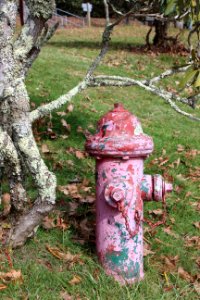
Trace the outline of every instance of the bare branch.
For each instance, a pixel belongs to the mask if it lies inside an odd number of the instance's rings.
[[[175,74],[178,73],[184,72],[192,65],[190,64],[189,64],[186,66],[178,68],[174,68],[167,70],[159,75],[160,76],[157,76],[149,80],[149,85],[153,85],[152,84],[157,82],[160,81],[160,80]]]
[[[102,43],[101,50],[100,52],[91,65],[86,75],[85,80],[88,81],[89,81],[93,74],[95,70],[99,65],[106,53],[107,53],[109,45],[109,40],[110,42],[112,32],[115,26],[116,26],[123,20],[132,13],[132,10],[117,19],[115,22],[110,24],[106,26],[102,36]]]
[[[23,27],[22,28],[21,32],[16,40],[14,44],[14,52],[15,58],[21,66],[21,69],[23,72],[26,65],[28,57],[34,52],[33,49],[38,42],[38,40],[42,34],[44,28],[47,20],[51,17],[54,7],[55,2],[51,0],[39,1],[25,0],[25,3],[29,11],[28,16]]]
[[[29,53],[26,64],[24,68],[25,68],[25,73],[26,73],[33,63],[38,56],[44,44],[48,42],[52,37],[57,29],[59,25],[59,21],[52,26],[50,28],[46,22],[45,26],[43,30],[43,32],[41,35],[38,39],[37,43],[34,45]]]
[[[74,96],[83,90],[87,88],[87,84],[85,80],[81,82],[67,93],[67,94],[61,96],[57,99],[49,103],[39,107],[31,112],[30,115],[30,122],[33,122],[38,119],[49,114],[50,112],[59,108],[63,105],[70,101]]]
[[[143,81],[135,80],[130,78],[117,76],[97,76],[93,78],[93,79],[89,85],[89,86],[93,87],[98,86],[118,86],[118,87],[135,85],[139,86],[152,93],[159,96],[165,100],[171,107],[179,113],[191,119],[196,121],[200,121],[200,118],[199,118],[188,113],[180,109],[173,101],[173,100],[185,103],[185,104],[189,104],[189,99],[180,97],[166,91],[166,90],[155,87],[157,86],[152,85],[148,86],[148,81]]]
[[[109,13],[109,6],[107,0],[103,0],[104,4],[105,11],[106,21],[106,25],[108,26],[110,22]]]

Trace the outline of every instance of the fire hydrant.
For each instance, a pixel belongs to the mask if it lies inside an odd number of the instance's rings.
[[[161,175],[143,175],[143,167],[144,160],[153,150],[153,143],[152,138],[143,133],[141,125],[137,118],[128,111],[123,108],[122,104],[116,103],[113,110],[102,117],[98,123],[98,130],[96,134],[88,137],[86,144],[86,150],[92,156],[96,157],[96,246],[99,259],[107,274],[112,276],[122,284],[135,282],[140,280],[144,277],[143,266],[143,230],[142,226],[143,220],[143,200],[148,200],[163,201],[166,192],[172,191],[172,185],[165,182]]]

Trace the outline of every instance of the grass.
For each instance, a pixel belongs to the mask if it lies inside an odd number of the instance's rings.
[[[197,295],[192,284],[179,277],[177,270],[179,266],[192,275],[198,274],[198,267],[196,263],[198,256],[197,246],[187,247],[186,242],[186,237],[198,236],[199,230],[192,224],[199,221],[198,213],[190,203],[196,203],[199,198],[199,182],[188,177],[190,169],[194,170],[200,164],[200,155],[190,155],[192,149],[200,149],[199,144],[200,140],[199,135],[200,125],[179,115],[159,98],[137,87],[121,88],[90,88],[73,99],[74,111],[63,117],[72,127],[67,139],[60,137],[66,134],[66,130],[61,124],[60,117],[56,113],[52,114],[51,119],[47,119],[37,125],[39,132],[46,131],[48,126],[58,137],[54,140],[49,138],[47,134],[41,135],[42,139],[38,140],[39,147],[44,143],[48,145],[51,153],[43,156],[50,169],[56,173],[59,185],[65,185],[71,180],[88,178],[94,191],[94,162],[92,158],[78,159],[74,154],[65,151],[70,147],[80,150],[84,149],[85,138],[82,132],[77,132],[78,125],[93,132],[99,117],[112,108],[115,102],[120,102],[141,120],[144,131],[153,137],[155,146],[154,152],[145,163],[145,172],[150,174],[159,173],[173,180],[174,192],[167,196],[168,219],[167,224],[175,235],[169,235],[160,227],[153,231],[148,229],[145,236],[151,245],[151,250],[155,253],[144,258],[145,280],[135,285],[122,287],[111,278],[107,277],[97,260],[94,244],[87,243],[83,245],[73,242],[74,230],[73,225],[67,230],[53,229],[49,231],[39,229],[35,238],[31,240],[21,249],[13,252],[14,269],[21,269],[24,280],[22,284],[10,284],[6,290],[0,292],[3,299],[30,299],[53,300],[62,299],[61,293],[65,292],[71,295],[73,299],[105,300],[110,299],[146,299],[150,300],[187,299],[198,299]],[[33,66],[27,80],[27,85],[31,100],[36,106],[52,100],[65,93],[82,79],[90,63],[98,52],[102,28],[79,29],[59,30],[55,36],[42,51],[40,56]],[[176,55],[166,54],[140,53],[132,51],[132,45],[139,45],[144,43],[146,27],[137,25],[118,28],[113,35],[113,41],[110,51],[96,73],[113,75],[132,76],[136,78],[151,77],[168,68],[179,60],[185,60]],[[62,261],[52,256],[46,249],[46,243],[52,246],[58,246],[73,253],[80,253],[83,264],[75,264],[71,267]],[[170,269],[163,258],[167,257],[171,258],[178,255],[179,259],[174,269]],[[164,84],[174,88],[179,77],[175,79],[168,79]],[[81,278],[80,284],[73,285],[69,283],[75,274]],[[155,203],[146,203],[145,212],[160,206]],[[68,202],[69,198],[58,192],[58,201]],[[163,166],[156,163],[155,159],[160,157],[160,163],[165,159],[169,159]],[[183,146],[183,152],[177,152],[178,144]],[[62,168],[55,168],[55,162],[59,162]],[[172,168],[172,163],[180,159],[179,163]],[[63,217],[69,221],[66,210]],[[69,166],[69,160],[73,161],[74,165]],[[65,105],[60,111],[66,111]],[[79,212],[84,216],[84,209]],[[187,111],[194,112],[188,107]],[[30,195],[34,195],[33,188]],[[28,185],[33,184],[27,180]],[[5,262],[1,262],[2,268]]]

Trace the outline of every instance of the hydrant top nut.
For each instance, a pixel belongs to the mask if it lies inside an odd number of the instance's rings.
[[[90,155],[100,157],[104,156],[111,157],[145,157],[152,153],[153,149],[153,143],[152,138],[145,134],[144,134],[140,123],[138,119],[132,114],[129,111],[125,110],[121,103],[117,103],[112,111],[110,111],[102,117],[98,123],[97,133],[93,136],[91,135],[87,140],[86,145],[86,149]]]

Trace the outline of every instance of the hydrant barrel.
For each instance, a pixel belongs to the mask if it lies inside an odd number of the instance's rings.
[[[154,191],[154,186],[151,175],[143,175],[144,164],[144,160],[153,150],[153,143],[152,138],[144,134],[140,123],[137,118],[124,108],[121,104],[117,103],[112,111],[103,116],[98,123],[97,133],[88,137],[85,147],[88,153],[92,156],[96,157],[96,246],[99,259],[107,274],[113,276],[116,280],[122,284],[135,282],[142,279],[144,275],[143,270],[143,231],[142,227],[143,215],[143,200],[151,198]],[[160,188],[154,193],[158,199],[165,191],[165,187],[160,177],[155,177],[155,186]],[[162,190],[160,187],[160,181],[162,184]],[[169,190],[172,187],[166,185]]]

